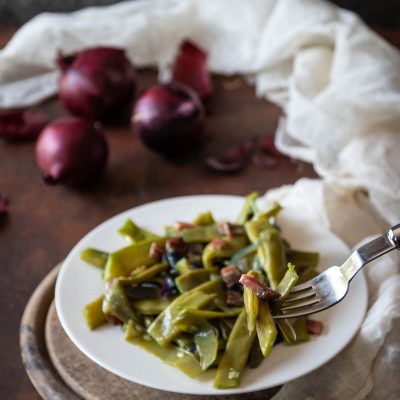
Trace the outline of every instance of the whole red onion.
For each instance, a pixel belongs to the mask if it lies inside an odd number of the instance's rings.
[[[62,71],[59,83],[60,98],[67,109],[73,114],[90,120],[103,120],[111,116],[129,103],[134,94],[136,86],[136,74],[134,68],[126,56],[124,50],[115,48],[103,47],[96,47],[68,56],[58,55],[57,62]]]
[[[64,183],[76,186],[81,186],[89,183],[98,177],[105,168],[108,152],[108,148],[106,140],[101,131],[91,123],[80,118],[74,117],[65,117],[51,123],[43,130],[38,139],[36,146],[36,161],[43,174],[44,181],[49,184]]]
[[[194,150],[202,141],[202,134],[205,116],[203,107],[200,99],[196,93],[186,86],[175,83],[171,83],[152,87],[144,91],[137,101],[134,107],[132,117],[132,124],[135,131],[146,146],[167,156],[183,156],[187,150]]]

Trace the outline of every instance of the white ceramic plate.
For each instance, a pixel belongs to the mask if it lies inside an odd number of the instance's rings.
[[[235,196],[208,195],[210,196],[189,196],[158,201],[129,210],[110,219],[93,230],[76,245],[65,261],[58,276],[55,295],[57,312],[62,325],[70,338],[83,353],[102,367],[123,378],[147,386],[168,391],[196,394],[223,394],[251,392],[279,385],[305,374],[321,366],[342,350],[358,330],[366,309],[367,301],[367,290],[364,276],[360,273],[353,281],[348,295],[342,303],[313,317],[324,322],[324,333],[320,336],[312,338],[310,342],[294,346],[277,345],[257,369],[247,369],[243,374],[239,388],[222,391],[212,387],[214,372],[210,371],[198,380],[190,379],[177,369],[165,364],[154,356],[135,346],[124,341],[121,328],[117,326],[104,326],[92,332],[88,330],[82,315],[83,306],[103,293],[103,284],[99,270],[84,263],[79,257],[79,253],[86,247],[94,247],[108,251],[115,250],[127,244],[118,234],[117,230],[128,217],[133,219],[137,224],[161,234],[164,226],[176,220],[189,221],[199,212],[211,210],[218,220],[234,220],[243,204],[243,198]],[[284,237],[296,248],[304,250],[312,250],[321,252],[321,266],[339,265],[349,255],[349,251],[341,241],[326,229],[304,220],[298,210],[284,209],[280,215],[279,221],[282,227]]]

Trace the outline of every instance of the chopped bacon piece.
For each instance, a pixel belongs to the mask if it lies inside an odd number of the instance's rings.
[[[226,246],[227,242],[227,241],[221,238],[214,238],[210,243],[211,246],[215,248],[213,249],[220,250]]]
[[[239,283],[246,287],[255,293],[259,297],[263,299],[276,299],[280,297],[280,294],[271,289],[263,283],[258,281],[254,276],[247,274],[242,274]]]
[[[172,226],[174,230],[181,231],[185,229],[192,228],[194,227],[194,225],[190,223],[175,221]]]
[[[239,307],[243,305],[243,295],[240,293],[236,291],[232,290],[228,290],[226,293],[226,302],[228,306],[230,306]]]
[[[172,238],[167,240],[166,243],[166,250],[172,252],[174,252],[187,249],[187,245],[186,244],[181,237],[176,237],[178,238]]]
[[[221,269],[220,272],[222,279],[226,284],[228,288],[232,287],[233,286],[237,283],[238,283],[241,276],[241,272],[239,270],[235,265],[231,264]]]
[[[165,252],[165,248],[157,243],[155,242],[153,242],[150,247],[149,252],[149,257],[154,259],[156,260],[160,260],[162,256]]]
[[[319,335],[322,333],[323,329],[323,325],[321,321],[320,321],[308,319],[306,321],[307,330],[309,334],[314,335]]]
[[[235,225],[228,222],[220,223],[217,227],[217,231],[221,234],[228,236],[230,238],[244,233],[244,231],[243,227],[239,225]]]

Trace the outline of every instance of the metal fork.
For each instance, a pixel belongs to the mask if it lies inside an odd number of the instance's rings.
[[[346,295],[348,291],[350,282],[353,278],[366,264],[390,251],[396,249],[400,249],[400,223],[389,229],[387,233],[367,243],[355,250],[345,262],[340,267],[336,266],[331,267],[309,281],[294,287],[290,294],[284,302],[278,314],[273,316],[274,319],[297,317],[308,315],[324,310],[340,302]]]

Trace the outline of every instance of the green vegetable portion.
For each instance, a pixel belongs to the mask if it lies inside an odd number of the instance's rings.
[[[280,204],[274,202],[265,209],[259,209],[257,203],[258,193],[251,193],[245,200],[236,222],[217,221],[210,211],[199,213],[191,222],[176,222],[166,227],[165,235],[159,236],[137,225],[132,219],[127,219],[118,231],[130,244],[110,253],[90,247],[81,253],[81,260],[101,270],[105,288],[104,293],[83,308],[83,316],[90,331],[109,323],[122,326],[126,341],[143,349],[192,378],[198,378],[205,370],[215,370],[214,388],[227,389],[239,386],[242,374],[247,365],[254,369],[272,352],[278,336],[287,344],[296,344],[309,340],[306,318],[274,320],[273,315],[277,313],[295,285],[314,276],[319,259],[318,253],[294,250],[282,235],[279,225]]]

